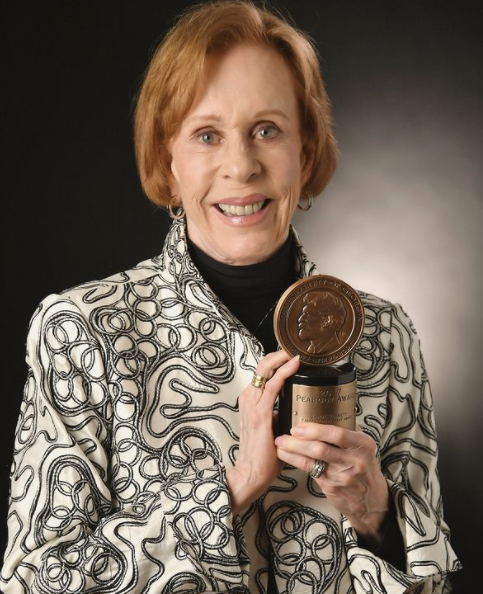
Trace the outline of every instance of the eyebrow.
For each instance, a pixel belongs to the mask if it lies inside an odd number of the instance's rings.
[[[216,114],[197,114],[187,118],[186,122],[190,123],[199,120],[204,121],[208,121],[221,122],[222,118]],[[253,117],[257,119],[259,118],[266,117],[272,115],[277,115],[281,117],[286,120],[289,120],[289,117],[282,111],[278,109],[267,109],[256,112]]]
[[[283,111],[276,109],[270,109],[266,110],[263,110],[256,113],[255,116],[257,118],[272,115],[277,115],[283,118],[288,120],[289,119],[288,115],[283,112]]]

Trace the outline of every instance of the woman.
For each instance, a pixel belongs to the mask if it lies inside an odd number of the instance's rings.
[[[270,319],[280,294],[297,279],[317,273],[289,222],[298,206],[307,209],[329,181],[337,161],[329,108],[315,51],[306,36],[277,16],[248,2],[215,2],[195,7],[180,18],[154,54],[137,98],[135,118],[136,155],[143,189],[153,202],[167,206],[174,219],[161,255],[108,279],[90,282],[44,299],[31,320],[27,344],[29,371],[16,437],[9,519],[9,542],[2,571],[4,592],[102,592],[151,593],[184,592],[448,592],[447,574],[459,568],[442,516],[431,396],[414,328],[400,306],[363,293],[367,326],[351,359],[358,369],[358,431],[307,423],[275,439],[272,428],[277,399],[285,380],[298,369],[299,361],[278,348]]]

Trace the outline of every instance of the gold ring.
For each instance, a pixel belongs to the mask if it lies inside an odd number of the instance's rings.
[[[251,385],[262,390],[264,389],[267,380],[268,379],[264,377],[255,373],[254,373],[253,377],[251,381]]]
[[[314,460],[314,462],[313,467],[309,474],[311,477],[316,479],[320,478],[326,467],[326,463],[324,461],[320,460]]]

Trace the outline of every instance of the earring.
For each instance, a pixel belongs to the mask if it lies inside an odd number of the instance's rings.
[[[172,196],[169,203],[166,208],[169,215],[173,220],[181,220],[185,215],[185,211],[182,204],[176,205],[175,202],[177,196]],[[174,208],[178,208],[175,213]]]
[[[312,194],[310,194],[307,199],[307,203],[303,207],[299,201],[299,204],[297,206],[298,209],[304,211],[309,211],[313,204],[314,198]]]

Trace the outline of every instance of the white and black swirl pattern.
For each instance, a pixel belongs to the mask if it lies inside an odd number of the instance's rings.
[[[295,502],[281,502],[271,507],[266,519],[266,527],[272,547],[272,565],[278,578],[278,586],[281,592],[295,592],[307,590],[316,594],[321,594],[327,591],[337,576],[341,559],[341,552],[342,544],[339,527],[336,522],[329,517],[316,510],[300,505]],[[279,587],[283,579],[285,583],[283,590]]]
[[[225,307],[204,282],[187,253],[184,222],[174,222],[161,255],[108,279],[87,283],[44,299],[32,317],[27,342],[28,373],[16,434],[8,523],[9,541],[0,579],[5,594],[177,594],[223,592],[250,594],[267,592],[267,570],[271,567],[281,594],[351,594],[420,592],[426,594],[447,591],[446,574],[460,565],[448,541],[448,530],[443,520],[437,470],[437,448],[431,394],[414,327],[400,306],[363,293],[367,325],[352,359],[358,370],[358,424],[375,439],[382,468],[388,480],[406,550],[408,570],[401,572],[359,545],[351,525],[333,509],[307,476],[287,466],[262,498],[238,516],[233,517],[225,474],[236,461],[239,439],[238,396],[247,385],[263,351],[260,344]],[[302,276],[318,273],[291,232],[298,246],[297,271]]]

